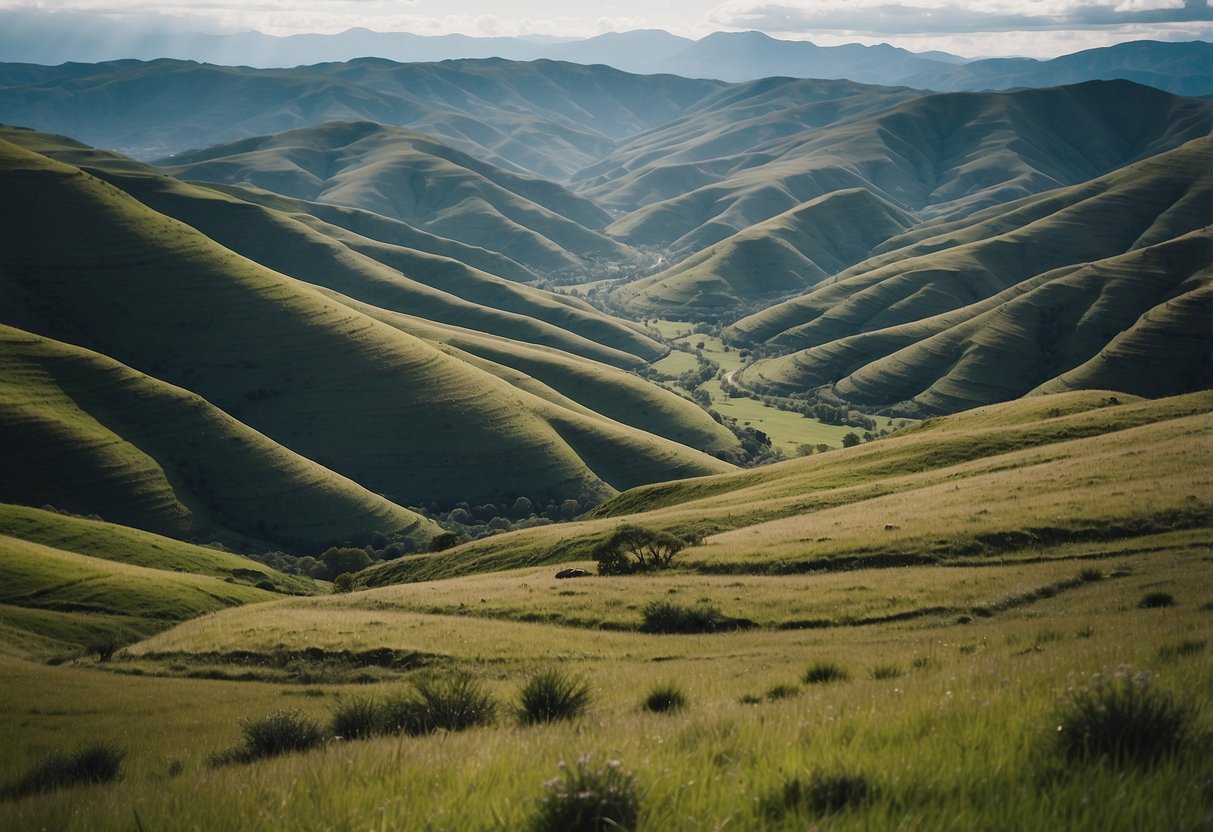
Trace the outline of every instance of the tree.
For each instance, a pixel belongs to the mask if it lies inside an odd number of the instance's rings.
[[[624,574],[670,567],[674,557],[687,546],[687,541],[670,533],[634,525],[626,524],[620,526],[605,540],[596,545],[590,554],[598,564],[599,573],[603,575]]]
[[[854,447],[859,445],[861,442],[861,438],[855,432],[848,432],[842,439],[842,444],[844,448]]]
[[[444,532],[435,536],[430,540],[429,547],[429,552],[440,552],[451,548],[463,542],[464,538],[459,534],[455,532]]]
[[[371,559],[363,549],[348,547],[338,548],[334,547],[327,550],[321,555],[320,560],[325,566],[330,580],[334,580],[342,574],[358,572],[367,567],[371,564]]]

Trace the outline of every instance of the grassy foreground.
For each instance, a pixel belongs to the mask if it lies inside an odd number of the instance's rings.
[[[998,406],[916,426],[886,441],[769,468],[624,493],[594,519],[490,539],[429,558],[448,561],[446,578],[426,580],[419,567],[401,573],[413,582],[326,596],[255,600],[166,628],[102,663],[39,664],[34,647],[0,652],[0,715],[8,750],[0,766],[0,827],[18,829],[472,830],[546,828],[537,822],[553,778],[608,770],[639,809],[634,828],[645,830],[1202,829],[1212,823],[1213,547],[1209,532],[1208,401],[1201,397],[1113,405],[1091,393]],[[721,524],[716,533],[683,554],[681,569],[626,577],[556,580],[551,564],[581,562],[574,545],[625,519],[675,529],[689,516]],[[438,683],[465,675],[496,704],[489,725],[341,740],[333,715],[386,706],[428,679]],[[1120,725],[1138,726],[1162,751],[1135,761],[1065,746],[1079,719],[1067,710],[1099,674],[1113,677],[1139,704],[1181,715],[1182,731],[1142,711],[1089,733],[1083,743],[1117,740]],[[12,789],[52,753],[69,754],[94,741],[126,753],[116,781],[17,795]],[[243,722],[287,709],[316,721],[320,742],[307,751],[238,762]],[[538,673],[556,670],[587,684],[590,705],[568,722],[528,724],[516,717],[522,691]],[[667,636],[644,631],[658,603],[722,623],[715,631]],[[60,599],[79,603],[79,589],[60,587]]]

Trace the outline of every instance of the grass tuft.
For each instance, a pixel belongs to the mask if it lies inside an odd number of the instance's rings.
[[[232,762],[246,762],[309,750],[322,744],[325,737],[318,722],[297,710],[279,710],[258,719],[242,719],[239,723],[244,736],[244,745],[219,755],[213,760],[217,765]]]
[[[660,713],[678,710],[686,706],[687,700],[681,689],[675,683],[663,683],[657,685],[650,690],[643,703],[643,707],[648,711]]]
[[[496,705],[491,696],[474,677],[465,673],[456,673],[439,679],[423,679],[416,682],[412,693],[389,701],[384,708],[383,724],[385,732],[417,735],[442,731],[458,731],[493,724],[496,714]]]
[[[545,792],[530,823],[531,832],[621,832],[637,829],[640,806],[635,780],[623,770],[620,761],[612,759],[595,768],[588,754],[577,759],[572,766],[560,763],[560,774],[544,784]]]
[[[522,688],[516,715],[521,724],[530,724],[563,720],[572,720],[584,712],[590,702],[590,689],[587,682],[558,668],[553,668],[536,673]]]
[[[337,704],[333,709],[331,727],[333,735],[338,738],[348,740],[367,739],[382,731],[383,721],[383,707],[370,698],[354,698]]]
[[[898,678],[903,675],[903,671],[895,665],[887,664],[882,665],[878,665],[872,668],[871,673],[872,678],[876,680],[884,680]]]
[[[32,794],[49,792],[61,788],[79,784],[96,784],[110,782],[118,778],[125,752],[109,744],[103,743],[93,743],[70,754],[52,753],[34,766],[16,781],[0,790],[0,799],[18,799]]]
[[[802,681],[806,684],[820,684],[850,680],[850,674],[836,663],[829,661],[819,661],[811,665],[802,676]]]
[[[1061,707],[1057,728],[1057,751],[1067,759],[1077,761],[1106,758],[1118,763],[1148,764],[1176,751],[1190,739],[1194,717],[1193,708],[1167,691],[1156,687],[1149,672],[1137,672],[1127,666],[1095,674],[1088,686],[1073,691]]]

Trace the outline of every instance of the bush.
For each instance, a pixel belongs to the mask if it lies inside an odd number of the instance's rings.
[[[746,619],[736,619],[727,617],[716,608],[704,605],[684,606],[665,601],[655,601],[647,604],[643,611],[643,618],[640,628],[641,632],[656,634],[684,634],[707,633],[750,628],[754,623]]]
[[[333,710],[331,725],[332,732],[335,737],[346,740],[367,739],[383,730],[383,708],[371,699],[358,698],[339,703]]]
[[[239,724],[244,735],[244,745],[217,757],[215,762],[220,764],[231,761],[244,762],[307,750],[319,745],[325,740],[319,723],[297,710],[279,710],[259,719],[242,719]]]
[[[686,698],[679,687],[672,683],[664,683],[656,686],[650,690],[643,703],[645,709],[652,712],[668,712],[683,708],[686,704]]]
[[[871,673],[873,679],[878,680],[884,680],[897,678],[903,675],[903,671],[898,667],[894,665],[879,665],[872,668]]]
[[[85,648],[85,652],[96,657],[99,662],[109,662],[118,650],[125,646],[124,642],[112,635],[101,635],[90,641]]]
[[[352,547],[331,547],[320,556],[319,561],[325,565],[328,578],[334,580],[344,574],[357,572],[370,566],[372,560],[363,549]]]
[[[1164,592],[1151,592],[1144,596],[1138,603],[1138,608],[1157,608],[1174,606],[1175,602],[1174,598],[1171,594]]]
[[[605,540],[594,546],[591,552],[592,557],[597,563],[601,575],[625,574],[669,567],[675,556],[687,546],[687,541],[667,532],[626,524],[620,526]]]
[[[458,673],[441,679],[424,679],[415,683],[413,693],[388,702],[384,709],[384,731],[399,732],[415,735],[441,731],[459,731],[493,723],[497,706],[480,684],[470,674]]]
[[[848,672],[835,663],[827,661],[819,661],[808,667],[801,680],[806,684],[821,684],[839,681],[847,681],[851,677]]]
[[[572,676],[557,668],[539,672],[527,682],[520,694],[520,703],[516,713],[520,723],[527,724],[573,719],[585,711],[590,699],[590,688],[583,679]]]
[[[1194,720],[1193,707],[1179,701],[1169,692],[1155,686],[1149,672],[1136,672],[1126,666],[1094,675],[1088,685],[1072,692],[1060,709],[1056,735],[1057,749],[1068,760],[1087,760],[1104,756],[1118,763],[1150,763],[1180,748],[1190,737]]]
[[[827,775],[815,774],[806,780],[795,778],[785,781],[781,787],[764,798],[760,803],[761,812],[770,820],[779,820],[787,814],[803,809],[814,815],[824,815],[833,814],[848,808],[862,805],[872,798],[874,790],[864,776],[845,773]]]
[[[15,799],[38,793],[48,792],[63,787],[80,784],[95,784],[113,781],[118,778],[125,752],[111,745],[103,743],[94,743],[70,754],[52,753],[34,766],[15,782],[0,790],[0,798]]]
[[[590,756],[586,755],[577,759],[574,765],[560,764],[561,774],[544,784],[545,792],[532,819],[530,827],[533,832],[623,832],[637,829],[640,806],[634,779],[623,771],[619,760],[608,760],[601,768],[592,768]]]

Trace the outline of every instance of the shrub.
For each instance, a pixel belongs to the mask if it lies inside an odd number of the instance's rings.
[[[686,704],[686,698],[679,687],[672,683],[664,683],[656,686],[650,690],[643,703],[644,708],[652,712],[668,712],[683,708]]]
[[[85,648],[85,652],[96,657],[99,662],[109,662],[118,650],[124,646],[124,642],[112,635],[101,635],[90,641]]]
[[[878,680],[883,680],[897,678],[903,675],[902,669],[894,665],[879,665],[872,668],[871,673],[873,679]]]
[[[77,784],[95,784],[113,781],[118,778],[125,752],[107,743],[94,743],[70,754],[52,753],[34,766],[16,781],[0,790],[0,798],[16,799],[37,793],[47,792]]]
[[[1157,608],[1174,606],[1175,602],[1174,598],[1171,594],[1164,592],[1151,592],[1144,596],[1138,603],[1138,608]]]
[[[574,719],[586,709],[590,699],[590,688],[583,679],[572,676],[557,668],[553,668],[534,675],[521,690],[519,707],[516,712],[519,721],[524,724]]]
[[[371,564],[371,559],[363,549],[352,547],[332,547],[325,551],[319,559],[325,566],[330,579],[335,579],[341,575],[348,573],[354,573],[366,568]]]
[[[669,567],[675,556],[687,546],[687,541],[669,533],[640,526],[626,524],[620,526],[605,540],[594,546],[591,552],[592,557],[597,563],[601,575],[625,574]]]
[[[331,728],[333,735],[339,738],[349,740],[369,738],[383,729],[383,708],[370,698],[356,698],[338,704],[333,710]]]
[[[1155,686],[1149,672],[1136,672],[1126,666],[1095,674],[1087,686],[1073,691],[1060,708],[1056,738],[1058,751],[1067,759],[1080,761],[1104,756],[1118,763],[1150,763],[1176,750],[1189,739],[1195,715],[1190,705],[1180,702],[1169,692]]]
[[[462,535],[454,532],[443,532],[434,536],[430,541],[428,547],[430,552],[439,552],[444,551],[460,544],[465,540]]]
[[[640,807],[635,780],[623,770],[619,760],[608,760],[599,768],[591,767],[591,757],[586,755],[577,759],[572,767],[561,762],[559,775],[544,784],[545,790],[530,824],[532,832],[623,832],[637,828]]]
[[[321,744],[325,739],[318,722],[296,710],[279,710],[259,719],[242,719],[239,724],[244,735],[244,745],[219,756],[214,762],[222,764],[229,761],[244,762],[307,750]]]
[[[1084,582],[1094,582],[1102,580],[1104,574],[1097,568],[1088,567],[1081,570],[1078,577]]]
[[[821,684],[839,681],[847,681],[851,677],[848,672],[835,663],[828,661],[818,661],[809,667],[801,678],[805,684]]]
[[[470,674],[457,673],[440,679],[424,679],[415,683],[413,693],[388,702],[384,709],[384,729],[388,732],[401,732],[415,735],[440,731],[459,731],[493,723],[496,707],[491,697]]]
[[[791,812],[804,809],[815,815],[834,814],[845,809],[862,805],[872,798],[874,789],[863,775],[844,773],[826,774],[816,773],[807,779],[793,778],[784,782],[780,789],[766,797],[760,804],[764,814],[771,819],[776,820]]]
[[[754,623],[746,619],[736,619],[727,617],[714,607],[704,605],[684,606],[666,601],[655,601],[648,604],[642,612],[643,618],[640,628],[641,632],[657,634],[683,634],[706,633],[750,628]]]

